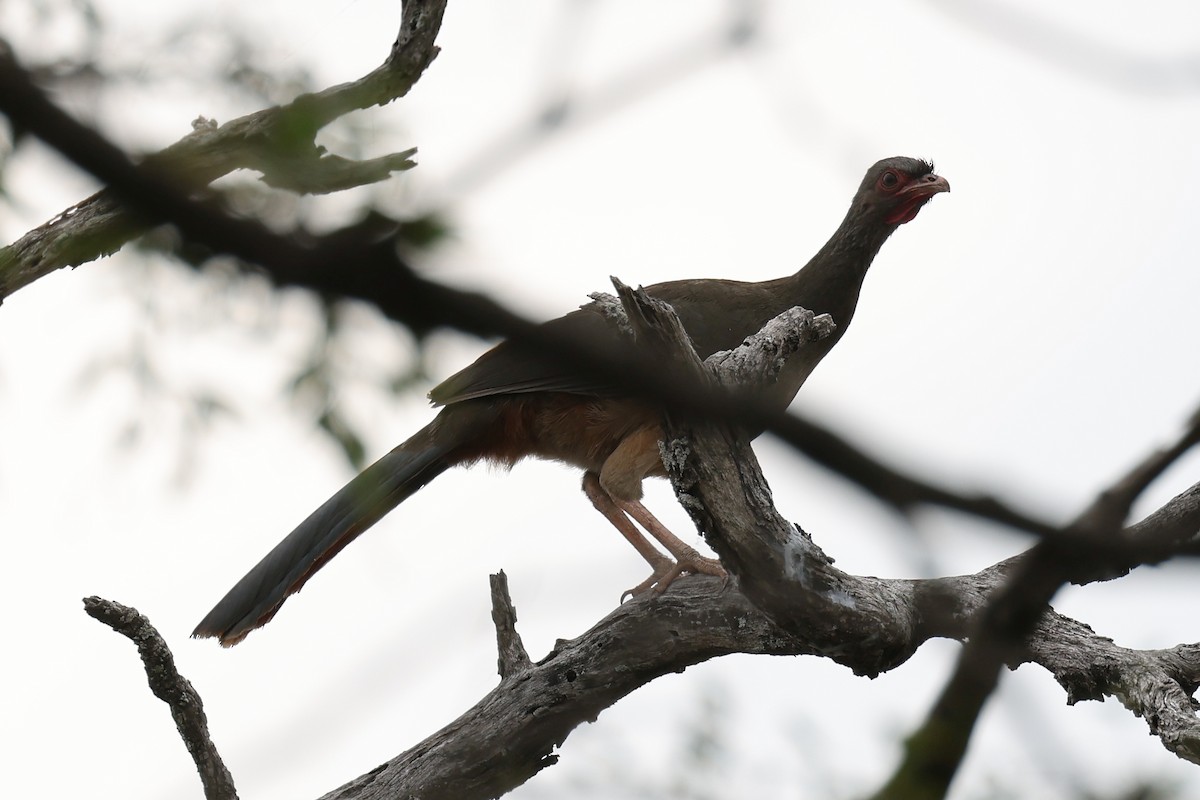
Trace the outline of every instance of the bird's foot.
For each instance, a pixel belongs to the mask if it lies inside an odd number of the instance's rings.
[[[686,574],[705,574],[728,579],[728,574],[719,561],[703,556],[693,548],[685,545],[677,554],[678,560],[656,565],[653,573],[644,581],[623,593],[620,599],[622,603],[628,598],[635,598],[648,594],[655,596],[660,595],[680,576]]]
[[[703,556],[693,548],[689,546],[677,553],[677,565],[680,569],[680,574],[704,574],[724,578],[728,578],[728,573],[718,560]]]
[[[623,603],[628,599],[637,598],[648,594],[655,595],[659,594],[682,573],[680,565],[674,562],[669,562],[669,566],[661,570],[657,569],[645,580],[622,594],[619,602]]]

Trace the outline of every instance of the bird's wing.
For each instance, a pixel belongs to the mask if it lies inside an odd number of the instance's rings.
[[[447,405],[467,400],[484,397],[545,391],[598,396],[612,396],[621,394],[620,390],[605,381],[587,375],[586,370],[573,370],[558,360],[542,357],[509,341],[505,341],[483,354],[473,363],[436,386],[428,395],[435,405]],[[549,339],[568,338],[618,346],[622,336],[615,322],[606,318],[593,303],[580,309],[540,325],[540,332]]]
[[[621,387],[589,375],[585,369],[572,369],[559,360],[545,358],[507,341],[486,352],[473,363],[434,388],[428,395],[435,405],[446,405],[481,397],[538,392],[557,392],[602,397],[627,395]],[[773,315],[766,291],[755,284],[721,280],[668,281],[645,288],[648,293],[673,305],[698,352],[704,358],[717,350],[735,347]],[[595,302],[540,326],[541,333],[552,340],[586,341],[601,347],[612,347],[615,354],[632,343],[614,320],[607,318]]]

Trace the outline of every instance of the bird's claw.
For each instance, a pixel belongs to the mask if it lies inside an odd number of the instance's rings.
[[[702,556],[696,551],[689,548],[690,552],[681,559],[656,568],[648,578],[634,587],[623,592],[620,599],[622,604],[628,599],[647,595],[658,596],[664,593],[676,579],[685,574],[705,574],[723,578],[722,588],[726,587],[728,580],[728,573],[717,560]]]

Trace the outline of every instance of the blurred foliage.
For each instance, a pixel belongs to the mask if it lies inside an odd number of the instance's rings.
[[[353,470],[365,466],[370,455],[360,423],[347,413],[337,399],[350,382],[362,377],[372,390],[396,396],[428,382],[420,339],[413,339],[415,347],[410,359],[391,368],[368,371],[355,370],[342,342],[347,330],[342,302],[315,295],[317,313],[311,320],[311,341],[306,354],[291,367],[292,377],[280,388],[292,398],[292,405],[330,437]],[[164,268],[171,260],[191,265],[215,287],[222,286],[224,291],[208,297],[206,304],[233,302],[247,291],[256,269],[183,240],[172,227],[166,226],[153,230],[135,242],[133,248]],[[397,222],[369,208],[354,228],[366,237],[373,231],[383,233],[401,249],[409,253],[428,253],[442,244],[450,234],[451,226],[437,213],[428,213]],[[243,184],[226,194],[236,212],[261,219],[268,215],[271,226],[281,228],[297,238],[314,236],[305,229],[296,226],[302,199],[258,184]],[[123,366],[109,360],[109,366],[123,370],[147,360],[147,354],[131,349]],[[132,370],[133,374],[145,375],[143,391],[150,394],[160,378],[143,370]],[[270,326],[252,325],[245,332],[260,338],[272,336]],[[142,339],[130,344],[139,348],[147,343]],[[171,326],[170,320],[159,318],[159,325]],[[268,295],[267,303],[276,302],[278,298]],[[154,304],[154,297],[145,297],[145,303]]]
[[[112,258],[125,275],[119,299],[134,303],[141,318],[120,346],[94,353],[76,382],[82,397],[120,382],[133,390],[126,420],[115,423],[115,442],[124,448],[143,444],[151,427],[160,438],[172,427],[179,455],[178,477],[188,475],[200,441],[216,420],[237,417],[238,398],[226,396],[220,380],[188,380],[177,374],[170,344],[180,332],[210,324],[240,328],[241,335],[261,343],[279,335],[273,328],[281,293],[267,290],[253,268],[184,241],[170,226],[152,230]],[[61,46],[25,50],[13,44],[38,81],[78,114],[104,124],[107,109],[182,97],[195,104],[219,96],[222,106],[256,110],[320,88],[301,61],[264,51],[253,31],[203,13],[145,41],[116,40],[101,11],[89,0],[41,0],[7,13],[24,12],[25,41],[61,42]],[[360,230],[384,232],[408,255],[428,255],[450,239],[453,225],[443,212],[414,210],[399,184],[403,177],[341,193],[329,202],[270,188],[255,176],[239,173],[217,181],[221,201],[235,214],[259,220],[276,232],[308,239],[357,219]],[[367,453],[362,427],[335,401],[349,379],[342,365],[343,316],[330,299],[318,297],[306,327],[313,342],[290,369],[292,377],[279,387],[292,397],[294,407],[334,441],[352,468],[363,466]],[[387,127],[399,116],[392,108],[386,115],[351,115],[332,124],[321,134],[340,155],[362,158],[374,140],[394,135]],[[397,394],[409,390],[424,374],[422,354],[415,352],[401,365],[368,376],[375,391]],[[20,130],[0,134],[0,203],[20,208],[22,187],[3,183],[10,160],[20,157],[31,142]],[[167,300],[163,287],[191,293],[194,301],[181,308]],[[122,118],[119,130],[126,140],[140,136],[138,121]],[[176,263],[187,264],[203,278],[198,282],[177,274]]]
[[[143,308],[148,310],[140,324],[135,326],[117,346],[93,353],[75,379],[76,398],[83,402],[98,395],[117,396],[125,416],[112,421],[114,446],[126,451],[167,441],[175,466],[172,479],[176,485],[186,484],[194,473],[200,460],[199,453],[206,436],[221,422],[236,419],[239,415],[234,402],[218,382],[207,382],[183,376],[163,360],[170,357],[170,349],[158,346],[157,301],[146,302],[143,295]],[[141,272],[154,268],[143,266]]]

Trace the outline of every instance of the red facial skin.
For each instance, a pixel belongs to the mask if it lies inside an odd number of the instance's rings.
[[[885,220],[889,224],[904,224],[914,219],[922,206],[926,203],[937,193],[950,191],[949,183],[943,178],[933,173],[917,176],[913,176],[898,170],[888,170],[880,176],[876,188],[882,196],[892,198],[898,205]]]

